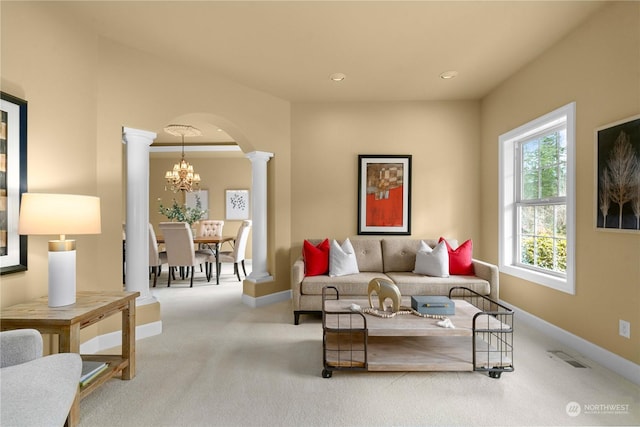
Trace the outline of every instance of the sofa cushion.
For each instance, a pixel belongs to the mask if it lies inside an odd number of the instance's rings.
[[[419,249],[416,255],[416,259],[414,273],[424,275],[439,277],[449,277],[449,257],[448,250],[444,242],[440,242],[432,249],[428,244],[423,241],[421,241]]]
[[[489,282],[474,276],[462,276],[458,275],[445,278],[419,275],[408,272],[391,272],[387,274],[398,287],[402,296],[427,295],[448,295],[449,290],[454,287],[461,286],[466,287],[483,295],[489,295],[491,290]]]
[[[379,239],[363,239],[352,239],[350,240],[355,252],[357,261],[358,268],[360,272],[383,272],[383,260],[381,244]]]
[[[303,255],[305,262],[305,275],[310,276],[323,275],[328,273],[329,267],[329,240],[325,239],[325,240],[316,245],[307,240],[304,241],[303,246]]]
[[[412,271],[415,267],[416,254],[420,244],[420,240],[414,239],[382,239],[382,245],[384,272],[397,271]]]
[[[359,273],[358,265],[353,246],[348,238],[340,246],[335,239],[331,241],[329,255],[329,276],[334,277],[339,276],[350,275]]]
[[[384,272],[399,271],[412,272],[415,267],[415,257],[420,245],[421,240],[417,239],[411,239],[393,238],[391,239],[382,239],[382,250],[383,256]],[[433,239],[424,239],[423,241],[428,244],[431,248],[435,247],[438,241]]]
[[[474,270],[472,260],[472,241],[468,240],[464,242],[458,247],[454,249],[447,240],[441,237],[440,242],[444,241],[447,246],[449,257],[449,271],[451,275],[474,275]]]
[[[331,277],[324,275],[309,277],[305,277],[301,284],[301,294],[306,295],[321,295],[324,286],[335,286],[341,296],[353,295],[366,296],[369,281],[375,278],[380,278],[389,279],[389,277],[379,272],[361,272],[357,274],[345,276]]]

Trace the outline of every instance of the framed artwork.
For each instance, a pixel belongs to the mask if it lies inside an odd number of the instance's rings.
[[[358,235],[411,235],[410,217],[411,213],[411,155],[358,155]]]
[[[595,202],[595,225],[597,230],[640,233],[640,114],[626,119],[600,127],[595,132],[596,151],[595,156],[596,168],[594,189],[596,189]]]
[[[204,190],[200,189],[200,190],[185,193],[185,203],[187,207],[192,208],[196,208],[199,199],[201,209],[206,211],[206,212],[201,219],[209,219],[209,209],[208,194],[208,190]]]
[[[226,220],[242,220],[249,219],[249,190],[226,190]]]
[[[22,193],[27,192],[27,102],[0,91],[0,219],[0,274],[5,274],[27,270],[27,235],[21,236],[18,233],[18,224],[20,204]]]

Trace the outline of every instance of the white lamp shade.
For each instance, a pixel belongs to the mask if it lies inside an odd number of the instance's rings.
[[[100,201],[99,197],[81,195],[34,193],[23,193],[21,201],[18,230],[20,235],[38,235],[99,234],[101,230]]]

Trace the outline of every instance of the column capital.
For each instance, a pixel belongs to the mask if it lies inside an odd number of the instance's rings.
[[[259,151],[254,151],[249,153],[248,154],[247,152],[246,157],[252,161],[257,160],[262,160],[266,162],[269,161],[270,158],[274,156],[274,153]]]
[[[151,145],[157,136],[157,134],[153,132],[138,129],[123,127],[122,132],[122,142],[126,144],[131,142],[138,141],[148,143],[148,145]]]

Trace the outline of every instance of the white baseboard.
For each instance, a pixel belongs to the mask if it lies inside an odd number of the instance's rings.
[[[242,299],[243,304],[253,308],[261,307],[275,303],[284,301],[288,300],[292,298],[292,290],[287,290],[276,293],[267,295],[260,297],[253,297],[243,294]]]
[[[504,304],[513,308],[516,314],[516,321],[524,323],[571,348],[587,358],[613,371],[632,382],[640,386],[640,365],[639,365],[573,334],[554,325],[525,311],[505,302]]]
[[[107,349],[119,346],[122,344],[122,331],[116,331],[106,334],[97,336],[80,345],[80,354],[94,354]],[[136,326],[136,341],[148,337],[161,334],[162,332],[162,320],[150,323]]]

